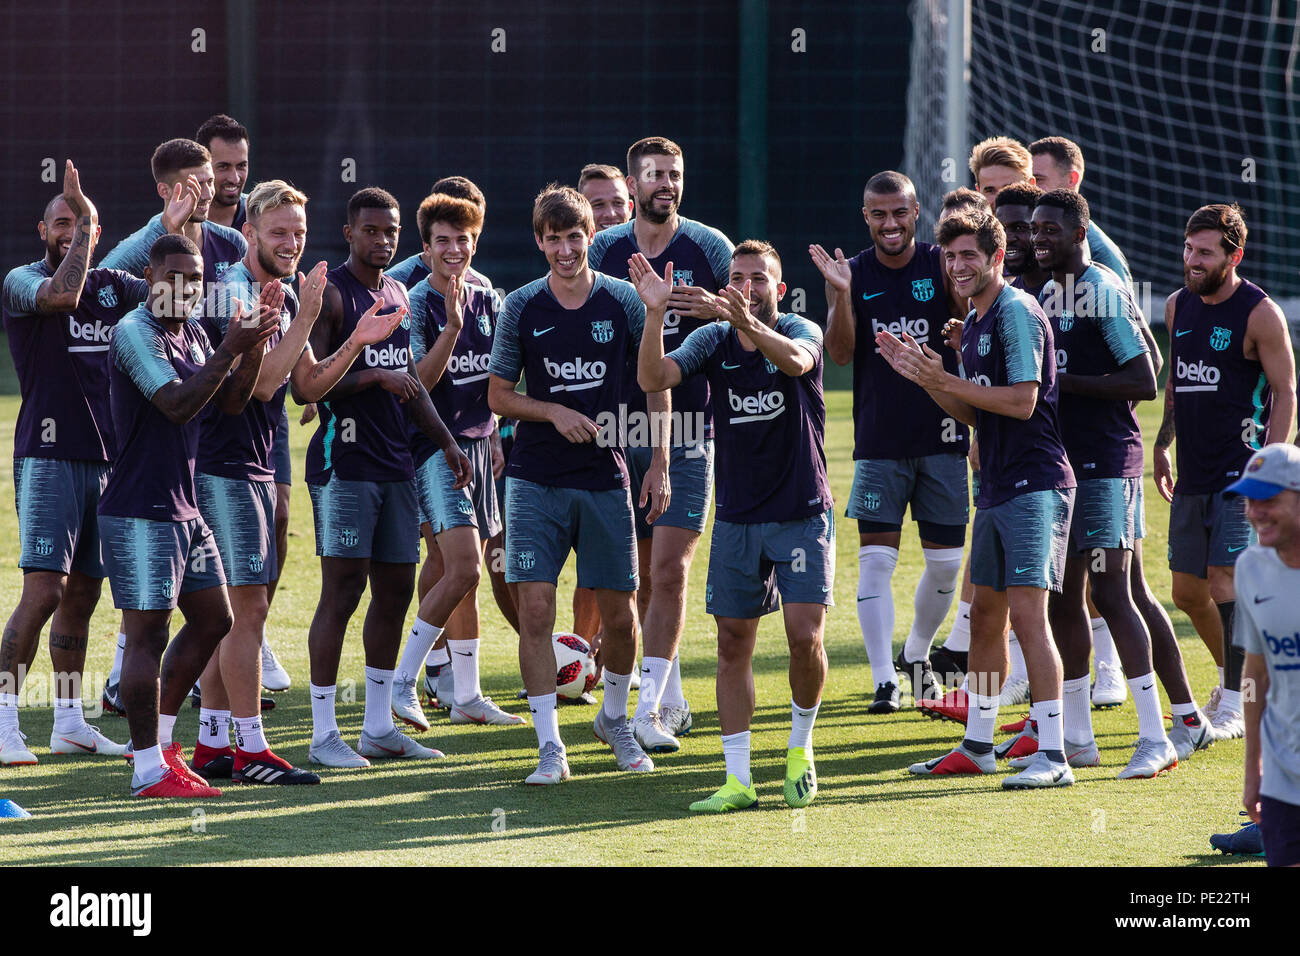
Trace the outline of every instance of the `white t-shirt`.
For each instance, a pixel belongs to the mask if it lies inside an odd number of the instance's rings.
[[[1261,795],[1300,806],[1300,569],[1286,567],[1274,549],[1253,544],[1242,553],[1235,566],[1236,609],[1233,630],[1234,642],[1249,653],[1262,655],[1266,663],[1270,683],[1261,724],[1261,754],[1262,760]]]

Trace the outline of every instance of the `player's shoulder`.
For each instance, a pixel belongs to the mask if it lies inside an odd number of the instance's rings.
[[[621,243],[634,247],[633,232],[633,220],[628,222],[608,227],[596,233],[591,242],[588,251],[588,257],[592,268],[599,270],[605,259],[615,247]]]
[[[526,306],[546,293],[548,276],[544,275],[508,293],[504,301],[504,310],[517,314]]]
[[[394,296],[400,301],[409,305],[409,296],[407,288],[403,283],[385,273],[381,278],[381,287],[385,292]]]
[[[115,349],[128,348],[157,337],[163,330],[146,303],[142,303],[118,320],[110,334],[110,341]]]
[[[1258,589],[1260,576],[1269,571],[1284,566],[1277,555],[1275,549],[1255,543],[1250,545],[1238,556],[1234,569],[1234,583],[1239,599],[1249,596]]]
[[[240,231],[224,225],[209,220],[204,223],[204,228],[214,236],[229,245],[241,250],[241,256],[247,249],[247,242]]]
[[[6,274],[3,285],[7,292],[11,284],[27,280],[38,279],[42,280],[52,275],[45,266],[45,260],[41,259],[31,263],[14,267]]]
[[[593,295],[602,290],[612,296],[629,315],[644,314],[644,305],[631,282],[594,270],[595,281],[593,291]]]
[[[823,336],[820,326],[808,319],[795,313],[786,313],[778,315],[775,330],[790,338],[805,338],[821,340]]]
[[[685,217],[679,217],[679,235],[686,237],[706,252],[718,248],[724,249],[729,257],[735,246],[728,237],[719,229]]]

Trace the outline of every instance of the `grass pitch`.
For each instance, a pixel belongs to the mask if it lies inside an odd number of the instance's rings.
[[[0,768],[0,793],[32,811],[32,819],[0,821],[0,864],[286,865],[608,864],[837,865],[1256,865],[1263,862],[1211,855],[1207,835],[1236,829],[1240,802],[1242,743],[1221,743],[1154,781],[1117,781],[1137,735],[1133,705],[1093,715],[1104,766],[1077,771],[1074,787],[1046,792],[1002,792],[998,777],[929,780],[909,778],[907,764],[944,752],[961,736],[957,724],[929,722],[909,708],[886,718],[865,715],[872,688],[854,609],[857,575],[855,526],[842,516],[852,475],[851,395],[828,393],[827,455],[839,522],[835,606],[829,614],[825,644],[831,667],[814,738],[820,792],[806,811],[790,811],[780,796],[790,709],[781,615],[765,618],[754,665],[758,705],[753,727],[753,770],[760,798],[759,810],[715,818],[692,817],[685,807],[723,783],[714,691],[714,628],[702,601],[708,549],[703,541],[692,570],[681,667],[696,726],[677,755],[658,756],[652,775],[619,774],[608,750],[591,737],[592,707],[561,707],[560,722],[574,776],[564,787],[528,788],[521,783],[537,762],[533,728],[451,726],[440,712],[422,741],[448,753],[439,763],[379,763],[366,770],[324,770],[318,788],[228,787],[220,800],[144,801],[129,798],[129,768],[118,758],[51,757],[47,749],[53,714],[42,691],[49,660],[43,642],[29,686],[37,703],[20,712],[39,766]],[[305,767],[312,724],[307,693],[307,631],[320,590],[309,503],[301,468],[312,427],[297,427],[292,425],[295,471],[288,564],[270,616],[269,635],[295,682],[267,718],[267,736],[278,753]],[[1146,564],[1152,587],[1171,610],[1198,699],[1203,703],[1215,679],[1214,663],[1186,620],[1168,601],[1167,506],[1154,490],[1148,462]],[[525,715],[512,633],[483,587],[483,687],[508,709]],[[8,614],[21,588],[10,461],[0,461],[5,502],[0,509],[0,603]],[[344,703],[348,681],[364,688],[360,612],[350,626],[340,672],[339,728],[353,744],[361,731],[362,702]],[[107,583],[92,626],[86,697],[95,701],[110,664],[117,625]],[[910,626],[911,594],[923,566],[914,526],[906,527],[895,582],[898,642]],[[10,447],[18,399],[0,398],[0,446]],[[185,706],[174,736],[191,750],[199,713]],[[566,608],[574,581],[571,563],[560,583],[559,629],[570,625]],[[125,719],[103,716],[96,723],[115,740],[127,738]],[[1148,448],[1158,422],[1157,402],[1141,408]],[[1003,710],[1013,720],[1028,708]]]

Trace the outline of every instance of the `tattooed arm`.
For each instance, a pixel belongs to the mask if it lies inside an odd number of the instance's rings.
[[[65,169],[63,198],[72,219],[72,234],[71,245],[59,266],[51,277],[41,284],[36,296],[37,311],[44,314],[61,314],[77,309],[89,267],[90,257],[99,235],[98,219],[95,207],[81,192],[78,173],[69,159]],[[46,229],[66,227],[65,215],[60,214],[50,223],[45,224]]]
[[[309,341],[291,372],[291,389],[296,400],[304,405],[321,401],[327,397],[340,398],[378,383],[383,369],[365,369],[349,374],[350,367],[366,345],[385,340],[401,322],[406,313],[401,309],[386,315],[377,314],[382,303],[377,303],[362,316],[350,336],[333,353],[318,362],[315,349],[325,354],[342,320],[342,298],[336,286],[326,282],[319,316],[309,334]]]

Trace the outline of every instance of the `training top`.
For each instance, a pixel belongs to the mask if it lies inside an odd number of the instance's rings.
[[[779,370],[758,349],[746,350],[730,323],[714,323],[695,330],[668,357],[678,365],[684,378],[696,376],[708,378],[715,415],[717,459],[715,469],[717,519],[735,523],[758,523],[800,520],[823,512],[833,506],[824,453],[825,407],[822,386],[823,336],[819,326],[795,314],[778,315],[774,330],[794,341],[815,359],[812,370],[795,378]]]
[[[980,464],[980,480],[976,508],[988,508],[1030,491],[1073,488],[1075,481],[1060,434],[1054,341],[1050,324],[1038,303],[1022,291],[1005,286],[981,318],[972,309],[964,325],[961,345],[965,378],[985,387],[1009,386],[1030,380],[1039,384],[1037,399],[1031,418],[1025,421],[976,409]]]
[[[505,299],[492,348],[489,372],[511,383],[524,379],[527,397],[576,409],[601,428],[601,435],[591,442],[571,443],[547,421],[520,421],[504,475],[548,486],[588,490],[606,490],[628,487],[624,453],[617,440],[618,405],[623,401],[644,326],[645,307],[630,283],[597,272],[589,298],[578,309],[565,309],[552,294],[545,276],[510,293]]]
[[[1209,306],[1185,287],[1175,295],[1169,374],[1173,376],[1177,471],[1175,492],[1186,494],[1216,493],[1237,479],[1251,455],[1265,444],[1265,428],[1271,412],[1271,390],[1261,362],[1243,357],[1249,314],[1267,296],[1261,288],[1245,279],[1228,300]],[[1290,436],[1281,435],[1275,439],[1286,441]]]
[[[121,318],[147,299],[148,284],[123,270],[89,269],[76,310],[52,315],[38,312],[36,301],[41,284],[54,274],[43,260],[13,269],[3,281],[3,322],[19,382],[21,402],[15,426],[14,458],[36,457],[109,463],[114,456],[115,444],[109,395],[109,356],[111,331]]]
[[[943,279],[942,250],[936,245],[916,241],[916,250],[908,264],[899,270],[880,263],[873,246],[861,252],[849,261],[852,276],[850,293],[856,327],[853,365],[855,441],[853,454],[854,460],[875,459],[897,460],[946,453],[965,455],[969,449],[969,430],[937,405],[922,388],[896,372],[883,357],[875,341],[877,331],[889,331],[902,340],[904,332],[941,355],[946,371],[958,375],[959,357],[943,338],[942,331],[950,316]]]
[[[200,250],[203,258],[205,286],[219,281],[228,269],[240,262],[247,252],[247,242],[238,230],[205,220],[201,225],[202,239]],[[157,214],[143,227],[121,241],[101,262],[101,267],[125,270],[133,275],[142,276],[145,268],[149,263],[149,253],[154,242],[166,233],[161,221],[161,214]]]

